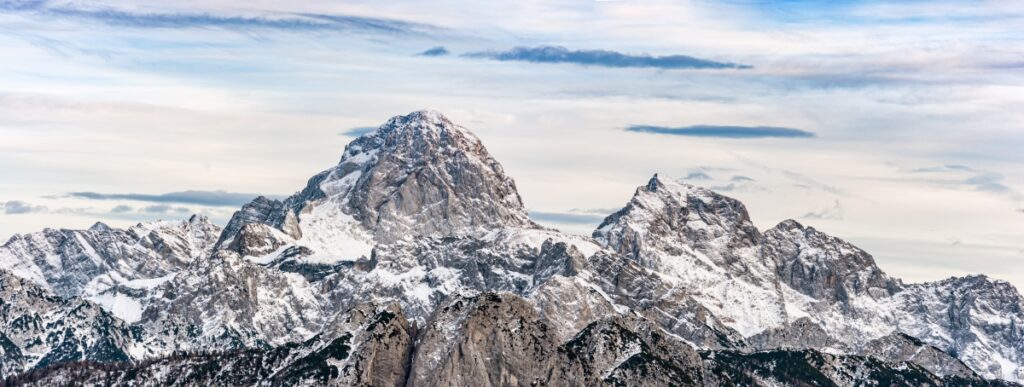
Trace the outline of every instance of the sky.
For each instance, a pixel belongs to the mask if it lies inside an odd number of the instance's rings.
[[[980,272],[1024,288],[1024,32],[1024,3],[1003,1],[535,1],[307,1],[92,1],[0,0],[0,239],[45,228],[86,228],[98,220],[119,227],[156,219],[183,219],[200,212],[222,225],[241,204],[258,195],[282,198],[302,188],[309,177],[337,162],[346,143],[396,115],[427,108],[437,110],[476,133],[514,179],[533,218],[546,225],[586,236],[655,173],[714,190],[745,202],[755,224],[763,230],[790,218],[854,243],[873,254],[883,271],[912,283]]]

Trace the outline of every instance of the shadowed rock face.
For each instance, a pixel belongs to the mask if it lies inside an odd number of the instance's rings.
[[[796,320],[783,326],[766,330],[747,339],[752,348],[758,350],[783,349],[803,349],[807,348],[824,349],[830,349],[838,351],[848,351],[847,346],[829,335],[825,330],[811,319],[804,317]]]
[[[359,177],[349,205],[365,227],[373,231],[377,240],[385,243],[410,235],[448,235],[465,230],[533,225],[526,213],[512,179],[506,176],[500,164],[490,156],[483,144],[473,134],[436,112],[420,111],[409,115],[392,118],[372,135],[360,138],[349,147],[359,148],[366,152],[375,152],[376,162],[369,165]]]
[[[410,384],[427,386],[444,385],[515,386],[534,385],[544,380],[546,361],[551,355],[556,343],[548,325],[540,321],[534,308],[523,299],[509,294],[485,293],[474,297],[459,297],[440,307],[420,338],[413,360]]]
[[[872,257],[862,250],[840,239],[827,235],[809,227],[806,228],[793,220],[787,220],[766,232],[763,241],[764,255],[777,262],[777,273],[780,280],[794,289],[808,296],[831,303],[848,303],[852,297],[864,295],[874,298],[879,298],[891,296],[903,288],[900,282],[889,277],[877,267]]]
[[[871,356],[892,363],[909,362],[919,365],[939,376],[951,376],[967,378],[974,378],[978,375],[961,361],[953,357],[947,353],[933,346],[924,343],[918,339],[902,333],[895,333],[870,342],[861,352],[864,356]]]
[[[408,115],[394,117],[375,131],[358,138],[348,145],[338,165],[311,178],[306,188],[283,201],[270,200],[261,197],[246,205],[232,217],[219,244],[227,243],[248,223],[265,223],[296,239],[301,238],[308,224],[316,221],[315,208],[323,206],[337,206],[337,210],[328,216],[349,216],[378,243],[387,244],[409,236],[445,236],[500,227],[537,227],[528,217],[512,179],[505,175],[501,166],[487,151],[478,138],[464,128],[453,123],[438,112],[418,111]],[[321,219],[320,223],[337,223],[340,228],[344,220]]]
[[[42,367],[74,361],[89,360],[107,362],[127,361],[131,359],[129,352],[134,336],[129,326],[95,304],[81,299],[64,299],[29,281],[0,270],[0,352],[0,373],[7,375],[15,373],[27,368]]]

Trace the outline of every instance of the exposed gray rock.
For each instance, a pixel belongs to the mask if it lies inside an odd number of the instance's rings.
[[[642,319],[616,316],[597,321],[587,326],[571,340],[560,345],[552,364],[551,385],[570,386],[591,386],[600,385],[633,386],[704,385],[700,356],[693,348]]]
[[[752,270],[746,266],[751,262],[738,254],[742,249],[757,246],[761,237],[760,232],[751,222],[745,206],[738,201],[703,188],[682,185],[654,176],[646,185],[639,187],[630,202],[621,210],[607,217],[594,233],[593,237],[612,250],[634,259],[644,266],[655,270],[664,271],[668,264],[660,261],[667,256],[690,255],[694,250],[703,253],[718,266],[735,273],[746,273]]]
[[[901,307],[897,322],[900,330],[957,357],[974,370],[985,377],[1024,380],[1024,332],[1024,299],[1012,285],[1004,281],[994,280],[981,275],[962,277],[956,277],[934,282],[908,285],[907,289],[894,297]]]
[[[235,252],[242,256],[259,256],[268,254],[287,244],[291,239],[282,232],[262,223],[251,223],[243,225],[235,237],[231,241],[227,249]]]
[[[809,318],[803,317],[781,327],[772,328],[748,338],[747,341],[753,349],[759,350],[782,349],[806,349],[831,350],[835,352],[844,352],[849,351],[847,345],[830,336],[822,327]],[[898,359],[904,361],[909,359]]]
[[[678,288],[663,280],[658,273],[650,271],[629,260],[616,255],[599,252],[590,259],[590,266],[594,272],[592,279],[615,302],[637,312],[658,323],[666,329],[695,345],[706,348],[741,348],[745,346],[742,336],[732,329],[726,326],[699,302],[691,297],[685,289]]]
[[[350,205],[356,215],[368,229],[373,230],[376,240],[387,243],[409,235],[449,235],[469,229],[482,228],[529,226],[533,224],[527,215],[512,179],[506,176],[500,164],[490,156],[483,144],[469,131],[453,123],[441,114],[427,111],[420,111],[392,118],[371,135],[360,137],[346,149],[358,148],[365,152],[372,149],[376,154],[375,162],[368,163],[356,184]]]
[[[37,233],[16,235],[0,248],[0,267],[49,289],[61,297],[93,296],[125,281],[150,279],[164,277],[179,271],[198,258],[208,255],[221,230],[204,216],[195,215],[186,221],[141,223],[126,230],[117,229],[98,223],[87,230],[49,229]]]
[[[135,339],[133,331],[123,322],[93,303],[79,299],[64,299],[32,282],[15,276],[0,269],[0,352],[0,374],[9,375],[29,369],[75,361],[87,360],[101,362],[112,362],[131,360],[130,352]]]
[[[242,259],[232,252],[220,251],[211,257],[198,261],[173,279],[154,290],[155,295],[146,306],[139,324],[146,333],[144,348],[150,357],[175,351],[232,350],[247,347],[261,348],[307,339],[321,330],[325,321],[323,297],[316,289],[309,287],[301,276],[265,268]]]
[[[893,333],[893,334],[874,340],[864,347],[861,351],[863,355],[877,358],[891,363],[910,362],[921,366],[939,376],[954,376],[966,378],[976,378],[977,374],[961,361],[934,346],[928,345],[916,338],[902,333]]]
[[[902,289],[902,284],[897,280],[891,278],[878,268],[871,256],[862,250],[840,239],[825,234],[810,227],[805,227],[793,220],[787,220],[765,232],[762,246],[766,257],[776,262],[778,276],[781,281],[797,291],[819,300],[832,304],[846,305],[852,297],[864,295],[874,298],[888,297]]]
[[[439,308],[417,343],[413,359],[409,386],[524,386],[537,385],[545,380],[547,359],[551,356],[557,343],[546,324],[540,321],[534,308],[523,299],[507,293],[485,293],[477,296],[456,298]]]
[[[407,368],[412,346],[412,332],[400,310],[394,305],[365,304],[341,314],[330,328],[308,340],[266,349],[240,349],[226,352],[208,353],[178,353],[170,356],[142,361],[134,364],[120,363],[102,365],[94,362],[65,364],[47,368],[6,381],[12,385],[52,386],[57,385],[96,386],[195,386],[203,385],[232,386],[283,386],[306,385],[341,386],[403,386],[409,373]]]

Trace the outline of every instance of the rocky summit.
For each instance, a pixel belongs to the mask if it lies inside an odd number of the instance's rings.
[[[346,146],[339,163],[310,178],[306,186],[283,201],[258,197],[237,211],[223,230],[199,215],[185,221],[144,223],[122,231],[99,223],[87,230],[50,230],[13,237],[0,248],[0,369],[5,385],[174,386],[216,385],[461,386],[791,386],[1008,386],[1024,380],[1024,298],[1010,284],[979,275],[911,285],[886,274],[868,253],[840,239],[789,219],[764,231],[754,226],[743,203],[712,191],[655,175],[588,237],[565,234],[531,222],[514,183],[475,135],[436,112],[421,111],[394,118]]]

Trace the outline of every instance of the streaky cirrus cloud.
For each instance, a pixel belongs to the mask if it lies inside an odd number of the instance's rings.
[[[825,219],[838,220],[843,220],[843,209],[841,203],[837,200],[835,200],[833,206],[826,208],[822,208],[810,211],[800,217],[802,219],[816,219],[821,220]]]
[[[1015,201],[1024,200],[1024,193],[1008,185],[1006,176],[998,173],[980,169],[965,165],[953,164],[947,165],[915,168],[910,170],[910,173],[935,176],[924,180],[935,184],[948,185],[959,185],[969,187],[977,191],[1003,195]]]
[[[67,196],[81,199],[102,200],[127,200],[147,202],[164,203],[194,204],[208,206],[240,206],[261,195],[249,193],[237,193],[222,191],[206,191],[190,190],[186,191],[158,194],[118,193],[72,192]],[[272,198],[280,198],[282,197],[262,195]]]
[[[428,24],[393,19],[347,15],[308,13],[270,13],[264,16],[249,16],[207,13],[151,12],[135,12],[112,8],[86,8],[70,6],[62,3],[52,4],[46,1],[0,1],[0,11],[30,13],[43,16],[92,21],[115,26],[142,28],[219,28],[236,29],[253,28],[300,31],[326,31],[404,34],[425,34],[441,31],[445,28]]]
[[[682,136],[703,137],[735,138],[739,139],[748,138],[805,138],[816,137],[815,133],[799,129],[782,127],[760,126],[703,125],[698,125],[679,127],[672,127],[648,125],[633,125],[625,128],[626,131],[642,133],[662,134]]]
[[[559,46],[539,46],[535,47],[515,47],[506,51],[487,51],[468,53],[462,56],[473,58],[481,58],[502,61],[519,61],[537,63],[567,63],[581,65],[621,68],[695,69],[749,69],[753,67],[748,65],[702,59],[685,55],[654,56],[645,54],[629,54],[607,50],[572,50]]]

